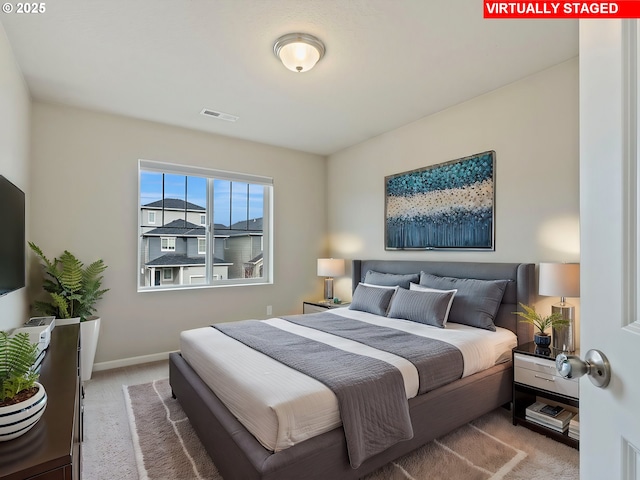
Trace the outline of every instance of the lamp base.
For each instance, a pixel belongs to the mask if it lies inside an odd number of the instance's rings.
[[[561,302],[552,306],[552,313],[559,313],[563,319],[568,320],[569,324],[565,326],[557,326],[552,328],[552,347],[558,350],[571,353],[575,351],[575,309],[573,305]]]
[[[324,279],[324,296],[325,300],[332,300],[334,296],[333,291],[333,277],[329,277]]]

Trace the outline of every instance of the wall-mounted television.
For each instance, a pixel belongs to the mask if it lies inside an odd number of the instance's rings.
[[[25,258],[26,253],[25,230],[25,193],[0,174],[0,296],[4,295],[25,286]]]

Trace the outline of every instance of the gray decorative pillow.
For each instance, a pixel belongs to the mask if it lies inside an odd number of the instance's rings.
[[[457,291],[449,314],[448,321],[494,331],[497,330],[493,322],[496,315],[509,280],[484,280],[435,276],[421,271],[420,285],[431,288],[446,290],[456,289]]]
[[[417,283],[419,280],[419,274],[398,274],[384,273],[368,270],[365,276],[364,283],[383,286],[400,286],[401,288],[408,289],[411,282]]]
[[[404,319],[437,327],[444,328],[445,323],[450,301],[454,294],[453,291],[446,292],[422,291],[398,289],[391,302],[387,316],[390,317]]]
[[[385,316],[389,305],[389,303],[396,290],[395,288],[384,288],[367,286],[360,283],[356,288],[349,309],[362,311],[378,315]]]
[[[457,289],[449,290],[442,290],[425,287],[415,283],[410,283],[410,291],[432,292],[441,293],[451,293],[450,299],[444,319],[444,324],[446,324],[454,298],[455,294],[457,293]]]

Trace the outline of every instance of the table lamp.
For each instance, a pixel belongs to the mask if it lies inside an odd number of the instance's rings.
[[[580,293],[580,265],[577,263],[540,263],[539,274],[539,295],[546,296],[560,296],[560,302],[552,305],[552,313],[558,313],[565,319],[569,321],[569,325],[554,327],[552,329],[552,347],[556,349],[568,352],[575,352],[575,309],[573,305],[569,304],[565,301],[565,297],[579,297]]]
[[[345,264],[343,259],[323,258],[317,260],[317,275],[319,276],[326,277],[324,283],[324,296],[325,300],[330,301],[333,299],[333,277],[344,275],[345,271]]]

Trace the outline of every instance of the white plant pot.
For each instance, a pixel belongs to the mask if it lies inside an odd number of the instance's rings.
[[[25,433],[33,427],[41,417],[45,410],[47,402],[47,397],[45,389],[40,383],[36,382],[35,385],[39,390],[34,396],[22,402],[12,405],[0,407],[0,441],[7,441],[18,437]]]
[[[55,321],[55,325],[60,326],[75,324],[81,323],[80,322],[80,317],[73,317],[71,318],[56,318]]]
[[[100,317],[90,317],[85,321],[80,323],[81,333],[81,380],[86,381],[91,379],[94,361],[99,335],[101,321]]]

